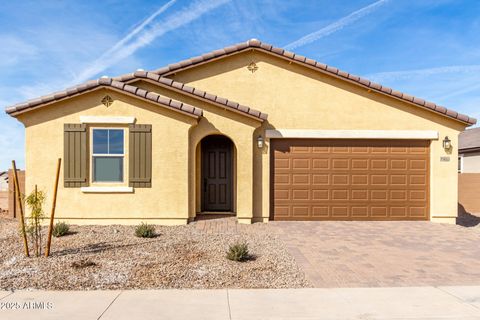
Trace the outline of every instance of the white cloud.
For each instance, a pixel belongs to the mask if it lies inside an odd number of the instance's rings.
[[[0,41],[2,48],[0,51],[0,68],[6,67],[11,68],[15,66],[22,59],[35,57],[38,53],[38,50],[36,46],[30,43],[25,41],[20,38],[9,35],[0,35]]]
[[[104,53],[99,59],[103,59],[108,57],[116,51],[120,49],[130,40],[139,33],[141,32],[151,24],[155,18],[156,18],[177,2],[177,0],[172,0],[162,6],[151,15],[144,20],[123,38],[120,40],[113,46]]]
[[[380,0],[360,9],[320,29],[286,45],[284,49],[291,50],[300,47],[318,40],[338,31],[353,23],[363,17],[371,13],[390,0]]]
[[[423,78],[441,74],[476,73],[478,74],[480,71],[480,65],[456,65],[454,66],[446,66],[420,69],[400,71],[380,72],[367,75],[366,76],[368,79],[380,82],[384,81],[399,80],[406,80],[414,78]]]
[[[161,8],[157,12],[162,11],[156,15],[153,15],[148,18],[132,31],[132,35],[127,35],[128,39],[123,39],[114,46],[116,50],[107,50],[108,54],[104,54],[90,65],[82,72],[75,77],[74,82],[82,82],[98,74],[111,66],[128,57],[134,53],[139,49],[150,44],[154,40],[191,22],[199,18],[203,15],[230,1],[231,0],[200,0],[194,2],[190,5],[178,11],[171,14],[160,21],[153,23],[155,17],[166,10]],[[172,5],[173,3],[169,2],[163,7]]]

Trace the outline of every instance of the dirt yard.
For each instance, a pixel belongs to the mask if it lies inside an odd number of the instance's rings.
[[[235,228],[233,232],[211,232],[200,229],[196,223],[185,226],[172,227],[156,226],[157,237],[148,239],[134,237],[134,226],[71,226],[71,234],[58,238],[52,238],[52,256],[48,258],[26,258],[23,254],[23,246],[18,231],[17,221],[0,217],[0,289],[25,289],[29,288],[65,290],[92,289],[142,289],[165,288],[288,288],[309,287],[304,274],[275,235],[270,232],[260,224],[241,228]],[[236,262],[225,259],[228,246],[238,240],[247,242],[253,258],[246,262]]]

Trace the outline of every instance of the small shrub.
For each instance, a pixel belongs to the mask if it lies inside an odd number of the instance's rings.
[[[38,258],[42,253],[42,231],[41,222],[44,217],[44,213],[43,206],[45,202],[46,196],[45,192],[37,190],[37,186],[35,186],[35,190],[29,195],[24,198],[25,203],[28,208],[30,208],[30,216],[26,218],[28,219],[25,231],[29,234],[34,248],[35,254]]]
[[[143,238],[152,238],[156,236],[155,233],[155,228],[153,225],[149,225],[145,223],[142,223],[135,228],[135,236]]]
[[[69,230],[69,226],[67,223],[63,222],[57,222],[54,227],[53,230],[53,236],[56,237],[60,237],[65,235],[68,234]]]
[[[83,259],[81,260],[72,262],[71,265],[72,268],[77,269],[81,269],[94,266],[98,265],[94,262],[87,259]]]
[[[242,262],[248,260],[250,257],[248,249],[248,244],[246,243],[235,243],[229,247],[229,249],[227,252],[227,259],[234,261]]]

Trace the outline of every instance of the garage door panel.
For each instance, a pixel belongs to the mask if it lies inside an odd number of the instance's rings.
[[[313,185],[328,185],[330,182],[329,174],[312,174],[312,177]]]
[[[312,190],[312,196],[313,194],[312,200],[316,201],[320,201],[324,202],[330,200],[330,190],[326,189],[321,189],[319,190]]]
[[[313,159],[312,161],[312,165],[313,169],[330,169],[330,160],[328,159],[321,158],[319,159]]]
[[[408,168],[408,159],[392,159],[390,162],[390,169],[393,170],[407,170]]]
[[[369,208],[366,206],[352,206],[351,209],[351,214],[352,218],[368,218],[369,216]]]
[[[428,197],[429,141],[341,140],[284,139],[286,140],[271,140],[271,164],[272,193],[271,217],[276,220],[427,220],[429,216]]]
[[[427,160],[419,159],[412,160],[414,159],[410,160],[410,170],[419,170],[423,171],[426,170],[427,166]]]
[[[357,170],[366,170],[368,171],[370,166],[369,165],[369,159],[365,158],[366,159],[351,159],[351,165],[352,163],[351,169],[356,171]]]
[[[292,200],[296,201],[299,200],[303,201],[304,200],[310,200],[310,190],[292,190]]]
[[[369,152],[369,147],[363,146],[359,147],[353,147],[351,148],[351,152],[355,154],[368,154]]]
[[[352,184],[353,186],[362,185],[368,185],[369,178],[368,175],[364,174],[365,175],[356,174],[352,174],[352,180],[351,178]]]
[[[332,217],[335,218],[346,218],[350,216],[348,206],[340,206],[335,205],[331,206]]]
[[[349,185],[349,175],[345,174],[332,174],[332,185],[335,186],[342,186]]]
[[[371,160],[371,169],[375,171],[376,170],[388,170],[388,160],[386,159],[375,159]]]
[[[307,218],[312,215],[310,215],[310,208],[312,208],[308,205],[304,205],[306,206],[293,206],[292,209],[292,215],[295,217],[302,217]]]
[[[387,206],[373,206],[371,209],[371,217],[386,218],[388,217],[388,210]]]
[[[354,201],[369,201],[369,191],[365,189],[360,189],[358,190],[351,190],[351,200]]]
[[[386,147],[384,146],[382,147],[371,147],[371,148],[370,152],[374,154],[388,154],[389,148],[390,147]]]
[[[332,159],[332,170],[349,170],[350,168],[350,166],[349,159],[339,158],[336,158]]]
[[[274,208],[275,212],[275,216],[280,218],[283,217],[287,218],[291,216],[290,211],[290,207],[288,206],[275,206]]]
[[[290,169],[290,159],[288,159],[276,158],[275,161],[274,166],[275,164],[275,168],[280,169]]]
[[[329,216],[329,206],[312,206],[312,217],[324,218],[328,218]]]

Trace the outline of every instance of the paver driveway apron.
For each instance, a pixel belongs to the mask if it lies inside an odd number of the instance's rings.
[[[306,274],[311,283],[317,287],[413,286],[436,285],[469,285],[480,284],[480,228],[467,228],[455,225],[439,224],[425,221],[419,222],[408,221],[398,222],[361,221],[285,222],[271,222],[270,226],[279,236]]]

